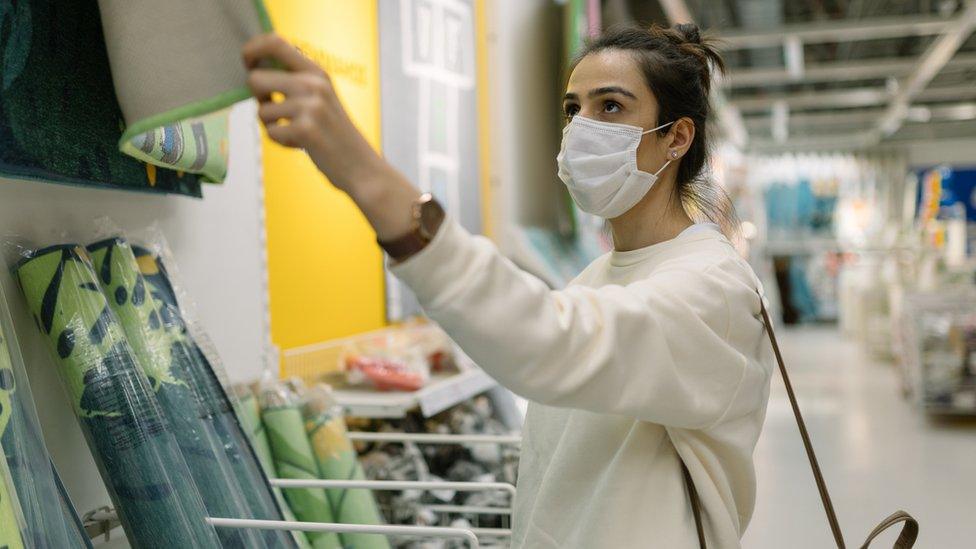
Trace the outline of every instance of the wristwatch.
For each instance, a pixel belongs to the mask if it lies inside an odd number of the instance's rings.
[[[429,193],[424,193],[412,204],[412,213],[414,224],[413,229],[404,236],[388,241],[378,240],[378,244],[393,260],[398,262],[403,261],[425,248],[433,239],[445,218],[445,213],[439,202]]]

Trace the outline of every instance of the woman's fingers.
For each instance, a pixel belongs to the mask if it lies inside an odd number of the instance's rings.
[[[273,125],[266,125],[267,133],[272,140],[287,147],[298,147],[299,143],[294,129],[289,125],[271,124]]]
[[[249,69],[257,67],[263,60],[277,61],[290,71],[319,71],[319,66],[306,57],[296,48],[278,35],[272,33],[256,36],[246,43],[243,48],[243,56],[245,64]]]
[[[271,94],[276,92],[281,93],[288,97],[294,97],[310,93],[316,90],[315,77],[302,73],[292,73],[280,70],[264,69],[254,69],[248,76],[247,83],[255,97],[261,102],[271,99]]]
[[[259,118],[267,125],[275,124],[281,119],[291,120],[301,112],[301,105],[299,99],[287,99],[281,102],[265,101],[260,103],[258,111]]]

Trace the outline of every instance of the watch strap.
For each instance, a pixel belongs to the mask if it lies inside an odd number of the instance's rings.
[[[382,249],[395,261],[402,261],[422,250],[430,241],[422,236],[418,226],[405,235],[391,241],[377,241]]]

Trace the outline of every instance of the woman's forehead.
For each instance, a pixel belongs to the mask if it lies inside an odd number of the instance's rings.
[[[579,61],[570,76],[567,87],[567,92],[574,93],[584,98],[589,91],[602,87],[615,86],[627,89],[638,97],[650,94],[645,83],[643,75],[632,53],[614,48],[588,54]]]

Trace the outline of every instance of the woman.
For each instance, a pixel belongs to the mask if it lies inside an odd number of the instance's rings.
[[[752,455],[764,418],[772,363],[761,325],[757,278],[714,223],[695,224],[692,215],[717,216],[700,179],[707,157],[706,131],[711,64],[721,65],[720,57],[691,24],[671,29],[629,29],[609,32],[587,47],[572,71],[563,103],[568,120],[558,161],[559,174],[582,209],[609,219],[615,250],[592,263],[566,290],[554,291],[501,256],[489,240],[469,234],[372,150],[347,117],[326,74],[278,36],[258,36],[243,50],[252,86],[270,137],[283,145],[304,148],[331,183],[348,194],[367,217],[391,258],[393,272],[413,289],[424,308],[476,362],[501,383],[532,401],[525,422],[512,547],[553,548],[698,547],[698,536],[681,464],[687,467],[701,502],[705,535],[710,547],[737,547],[754,507],[755,483]],[[276,60],[286,71],[257,68]],[[274,92],[284,94],[284,101],[271,101]]]

